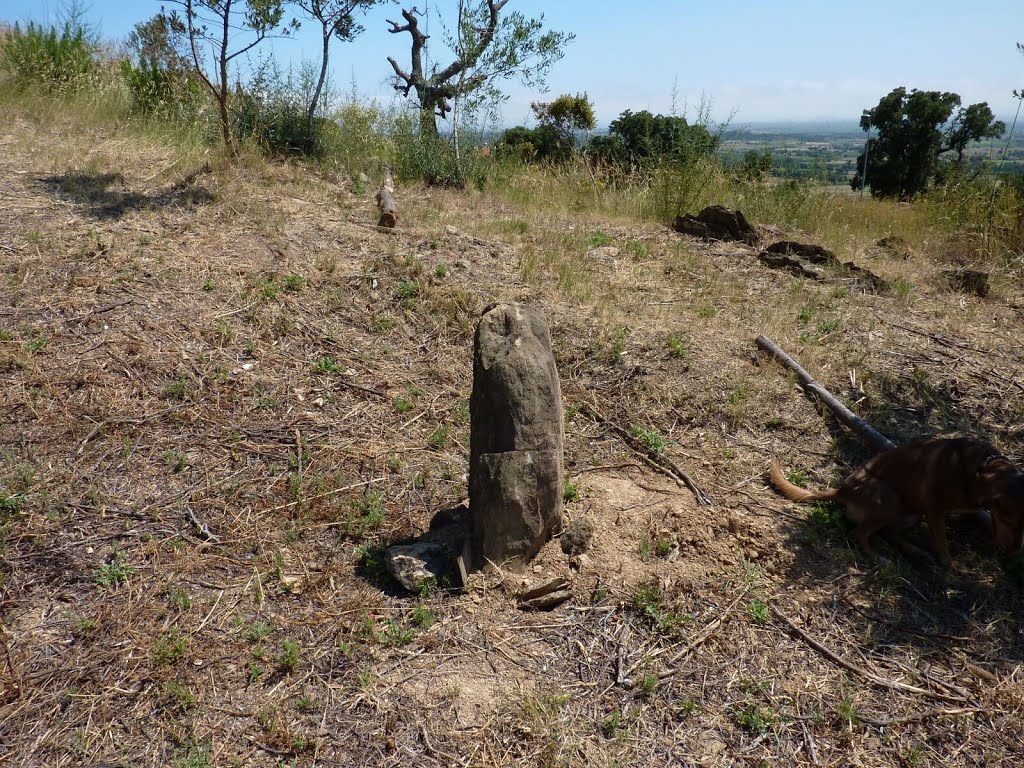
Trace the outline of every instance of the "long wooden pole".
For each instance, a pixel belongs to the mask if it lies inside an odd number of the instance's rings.
[[[867,422],[852,412],[819,383],[804,369],[784,351],[765,335],[757,336],[756,343],[761,349],[770,353],[787,367],[795,372],[803,388],[818,397],[835,415],[838,419],[860,435],[866,442],[879,451],[888,450],[897,446],[894,442],[879,432]]]

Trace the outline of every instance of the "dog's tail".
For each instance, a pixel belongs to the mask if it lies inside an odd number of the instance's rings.
[[[770,467],[770,476],[772,484],[788,499],[795,502],[804,503],[819,501],[830,501],[835,499],[837,495],[837,490],[817,491],[810,491],[802,488],[787,480],[777,459],[773,458]]]

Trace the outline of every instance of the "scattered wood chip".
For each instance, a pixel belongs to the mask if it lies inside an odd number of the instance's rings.
[[[527,610],[549,610],[569,600],[572,596],[570,582],[563,577],[556,578],[532,587],[521,593],[518,599],[520,609]]]

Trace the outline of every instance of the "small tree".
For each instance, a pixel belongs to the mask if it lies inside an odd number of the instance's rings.
[[[586,94],[566,95],[560,96],[551,102],[535,102],[531,105],[538,123],[536,128],[530,129],[520,126],[505,131],[500,143],[506,147],[515,148],[521,158],[527,160],[541,160],[562,161],[571,156],[576,147],[576,131],[592,131],[596,124],[593,108]]]
[[[237,57],[251,50],[283,24],[285,0],[169,0],[184,8],[187,33],[195,72],[217,102],[224,144],[233,152],[238,152],[232,136],[229,109],[230,92],[229,77],[229,65]],[[298,22],[293,19],[288,26],[282,29],[283,35],[298,27]],[[213,75],[207,73],[206,65],[212,65]]]
[[[878,132],[877,138],[869,138],[867,145],[868,171],[867,184],[875,197],[898,197],[905,200],[925,190],[937,172],[940,154],[956,150],[959,164],[962,160],[963,152],[969,142],[1002,135],[1006,124],[996,120],[985,102],[962,108],[958,93],[913,90],[908,94],[905,88],[898,87],[882,98],[876,107],[863,113],[860,122],[861,128],[868,133],[873,126]],[[851,187],[858,190],[864,181],[865,154],[858,156],[856,173],[851,180]]]
[[[314,122],[327,74],[330,42],[333,37],[342,42],[350,42],[365,30],[355,20],[356,15],[365,12],[379,0],[295,0],[297,5],[312,19],[320,23],[322,34],[322,55],[319,76],[307,110],[307,128],[310,138],[314,136]]]
[[[551,102],[535,102],[531,105],[540,127],[550,133],[554,140],[554,146],[550,156],[554,159],[564,159],[570,156],[576,147],[576,131],[592,131],[596,125],[596,119],[592,105],[585,93],[572,96],[566,94],[560,96]]]
[[[943,146],[940,152],[955,151],[957,156],[956,163],[957,168],[962,167],[963,155],[966,145],[972,141],[978,142],[985,138],[998,138],[1005,132],[1006,126],[1004,122],[995,120],[993,113],[985,101],[965,107],[961,107],[954,118],[946,127]]]
[[[132,98],[132,111],[150,115],[182,102],[185,96],[193,91],[192,68],[186,24],[175,12],[167,13],[163,9],[149,20],[136,24],[126,42],[132,57],[121,62],[121,72]]]
[[[141,66],[151,65],[163,72],[175,75],[182,75],[191,68],[190,47],[186,24],[176,12],[166,13],[163,9],[149,20],[136,24],[126,41],[136,63]]]
[[[739,167],[739,175],[744,179],[752,181],[762,181],[771,175],[773,164],[773,157],[771,151],[767,149],[759,150],[750,149],[745,153]]]
[[[490,86],[494,98],[501,98],[495,86],[497,82],[515,77],[529,87],[542,87],[549,69],[564,55],[563,48],[575,36],[556,31],[543,32],[543,15],[538,19],[528,18],[517,12],[501,15],[509,0],[483,0],[471,2],[459,1],[454,59],[446,66],[425,71],[424,57],[429,36],[420,29],[417,8],[401,10],[405,25],[389,20],[391,34],[409,33],[411,38],[411,65],[407,71],[392,57],[387,58],[394,72],[394,89],[408,96],[414,92],[419,106],[421,135],[437,137],[438,133],[436,118],[446,119],[457,99]]]

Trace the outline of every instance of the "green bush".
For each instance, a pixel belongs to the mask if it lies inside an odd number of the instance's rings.
[[[375,173],[393,155],[394,149],[389,133],[389,116],[381,111],[375,104],[361,104],[353,99],[344,105],[334,114],[333,119],[322,123],[319,138],[324,157],[344,168],[351,176],[357,177],[360,172]]]
[[[83,27],[67,22],[60,32],[54,25],[48,28],[30,22],[24,30],[17,24],[0,39],[0,60],[18,88],[40,87],[48,91],[74,90],[96,66],[96,48]]]
[[[464,140],[460,143],[458,154],[451,138],[425,136],[414,130],[412,121],[406,116],[400,116],[396,121],[396,127],[393,135],[395,142],[395,160],[394,169],[397,180],[412,181],[421,180],[430,185],[463,188],[469,183],[481,189],[486,185],[486,160],[481,154],[476,143]]]
[[[134,114],[150,116],[160,116],[190,122],[194,120],[201,107],[205,97],[198,84],[187,77],[184,73],[171,71],[163,68],[154,60],[144,61],[137,66],[129,60],[124,60],[121,64],[121,74],[130,95],[130,111]]]
[[[294,155],[319,156],[324,153],[320,137],[328,121],[323,118],[323,108],[315,120],[312,133],[308,127],[307,111],[314,85],[312,69],[305,62],[297,73],[290,69],[282,70],[271,57],[259,64],[248,84],[231,99],[230,106],[233,133],[241,141],[251,141],[257,144],[263,152],[272,156],[290,156]],[[329,92],[321,95],[321,107],[329,103]]]
[[[315,124],[313,136],[309,133],[305,108],[294,95],[284,91],[265,93],[243,91],[231,100],[231,114],[234,135],[241,140],[253,140],[266,153],[274,156],[303,155],[316,155],[318,150]]]
[[[649,185],[646,195],[640,193],[644,199],[643,210],[647,217],[661,222],[672,222],[679,214],[696,212],[712,201],[709,191],[722,183],[722,169],[717,157],[701,153],[695,156],[688,156],[682,153],[665,158],[649,172]]]
[[[719,137],[708,131],[703,114],[697,123],[689,124],[685,118],[678,116],[654,115],[645,110],[637,113],[626,110],[615,120],[610,123],[608,135],[594,137],[589,144],[591,154],[604,162],[628,166],[651,166],[669,161],[678,164],[686,164],[705,157],[713,156],[718,146]]]

